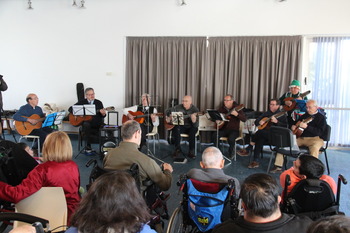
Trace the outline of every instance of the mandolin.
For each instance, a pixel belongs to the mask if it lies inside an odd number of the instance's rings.
[[[35,119],[39,121],[35,124],[34,125],[29,122],[17,121],[15,121],[15,127],[17,131],[20,135],[27,135],[31,133],[32,131],[32,130],[41,128],[42,127],[42,123],[45,119],[45,117],[41,118],[39,115],[35,114],[34,114],[29,117],[23,116],[21,116],[30,119]]]
[[[224,116],[227,120],[231,119],[232,115],[231,117],[231,113],[234,111],[238,111],[237,112],[243,109],[245,107],[243,106],[245,105],[241,104],[237,106],[224,115]],[[219,129],[220,129],[224,126],[226,121],[221,121],[217,124]]]
[[[265,128],[269,129],[272,123],[271,121],[272,117],[275,117],[276,119],[284,115],[285,115],[286,111],[282,111],[280,112],[275,114],[270,117],[265,117],[260,121],[264,121],[264,124],[263,124],[259,126],[258,127],[259,130],[261,130]]]
[[[306,124],[310,123],[313,119],[313,117],[311,116],[301,121],[299,121],[296,123],[296,127],[293,131],[293,135],[294,133],[298,139],[302,134],[304,131],[304,129],[300,127],[301,122],[302,123],[306,123]]]
[[[133,111],[128,111],[128,113],[134,116],[134,120],[141,124],[144,123],[145,119],[146,118],[153,114],[159,117],[162,117],[163,115],[163,113],[156,113],[146,114],[140,111],[132,112]],[[129,120],[128,116],[127,115],[123,115],[122,119],[122,123],[124,123]]]
[[[75,126],[79,126],[85,121],[91,121],[93,117],[94,116],[88,115],[81,116],[75,115],[74,116],[71,112],[69,115],[69,121],[71,125]],[[113,111],[116,109],[112,106],[106,108],[102,108],[107,111]],[[99,109],[95,112],[99,112],[101,110]]]
[[[283,107],[285,111],[289,111],[294,110],[297,104],[298,103],[294,100],[297,99],[292,97],[288,97],[283,100],[284,102],[287,101],[292,101],[292,104],[290,106],[284,105]],[[299,97],[296,98],[298,98],[301,97],[302,99],[307,95],[311,93],[310,89],[309,91],[307,91],[303,93],[300,94]]]

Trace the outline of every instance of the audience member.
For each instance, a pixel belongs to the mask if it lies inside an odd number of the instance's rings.
[[[310,155],[300,155],[297,160],[293,161],[293,167],[283,172],[280,176],[280,181],[282,188],[285,188],[285,183],[286,175],[290,175],[290,180],[291,182],[287,189],[287,193],[290,193],[297,183],[304,179],[319,179],[324,181],[328,183],[335,195],[337,191],[337,186],[335,182],[332,177],[323,174],[325,169],[323,162],[318,159]]]
[[[141,182],[141,191],[145,191],[148,186],[143,185],[144,181],[149,179],[155,183],[161,190],[165,191],[169,189],[171,185],[172,179],[172,174],[173,169],[171,165],[167,163],[163,163],[163,171],[157,163],[152,159],[138,150],[141,140],[141,136],[142,132],[139,123],[133,120],[129,120],[122,125],[121,132],[121,136],[123,140],[117,148],[110,150],[104,159],[104,168],[110,170],[125,170],[130,168],[132,164],[136,163],[139,167]]]
[[[146,224],[151,218],[146,204],[138,190],[135,181],[127,172],[119,171],[115,171],[104,174],[94,182],[89,190],[82,200],[77,210],[72,218],[72,227],[65,232],[70,233],[94,233],[117,232],[123,232],[134,233],[138,232],[143,233],[156,233]]]
[[[269,175],[256,173],[246,178],[242,185],[241,190],[242,205],[244,210],[244,215],[235,220],[230,220],[218,225],[214,228],[213,233],[226,233],[237,232],[242,233],[246,232],[253,233],[257,232],[276,233],[294,233],[296,232],[301,233],[306,232],[308,227],[312,222],[310,218],[285,214],[280,211],[279,205],[281,198],[279,195],[279,188],[275,179]]]
[[[333,216],[327,217],[314,222],[309,227],[307,233],[350,233],[350,218],[346,216],[339,215],[335,215]]]
[[[198,169],[194,168],[190,170],[187,174],[188,178],[193,178],[193,179],[205,182],[226,183],[230,179],[234,180],[237,193],[241,192],[240,191],[240,185],[237,179],[232,177],[225,174],[223,170],[225,160],[224,160],[221,152],[218,148],[214,147],[208,147],[203,151],[202,158],[200,165],[202,169]]]
[[[67,203],[68,213],[68,218],[73,213],[80,200],[80,197],[78,192],[80,183],[79,170],[77,164],[72,161],[72,147],[71,142],[67,134],[61,131],[57,131],[48,135],[43,146],[43,157],[44,163],[37,165],[20,184],[16,186],[12,186],[0,181],[0,199],[7,201],[16,203],[38,191],[42,187],[62,187],[64,191]]]

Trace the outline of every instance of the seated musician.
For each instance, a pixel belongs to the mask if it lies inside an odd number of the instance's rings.
[[[285,112],[280,110],[280,104],[279,100],[275,99],[271,99],[269,103],[269,110],[261,115],[256,119],[254,123],[259,129],[253,136],[252,142],[250,144],[254,146],[254,157],[252,162],[248,166],[248,168],[259,168],[259,156],[264,145],[269,144],[269,137],[270,127],[273,126],[287,127],[287,120],[285,114]]]
[[[41,149],[43,145],[47,135],[53,131],[53,129],[49,127],[47,127],[41,128],[41,125],[45,118],[45,115],[42,110],[38,105],[39,99],[36,94],[32,93],[29,93],[26,98],[27,104],[20,107],[20,109],[14,114],[13,119],[16,121],[21,122],[25,122],[26,127],[27,129],[31,129],[33,127],[32,131],[30,132],[26,131],[23,135],[27,135],[27,132],[31,135],[39,136],[40,138],[40,145]],[[38,145],[34,145],[32,149],[38,149]],[[17,128],[17,130],[21,135],[20,129],[21,128]]]
[[[233,179],[235,183],[235,187],[238,194],[240,191],[240,184],[237,179],[230,176],[226,175],[222,169],[223,169],[225,161],[224,162],[223,156],[221,152],[218,148],[214,147],[208,147],[203,151],[202,158],[200,165],[202,169],[198,169],[194,168],[187,172],[187,177],[200,181],[204,182],[213,183],[227,183],[228,179]]]
[[[229,157],[233,158],[233,154],[235,142],[236,138],[239,136],[240,122],[241,121],[245,122],[247,119],[240,105],[233,100],[233,96],[231,94],[227,94],[224,98],[224,103],[222,107],[218,110],[221,113],[225,115],[228,120],[229,121],[223,121],[219,122],[218,120],[217,124],[219,125],[219,135],[215,132],[213,136],[213,142],[217,143],[217,139],[221,137],[228,137],[229,149]],[[241,153],[240,155],[242,156],[246,156],[249,154],[245,154]]]
[[[171,124],[172,120],[171,112],[182,112],[184,117],[184,125],[175,125],[172,131],[172,136],[174,137],[175,149],[174,154],[173,152],[173,157],[179,157],[182,152],[180,145],[181,138],[181,134],[189,134],[189,149],[188,158],[196,158],[194,151],[195,147],[195,136],[198,130],[199,120],[198,115],[199,109],[192,104],[192,96],[184,96],[182,100],[182,104],[173,107],[166,110],[166,122]]]
[[[92,152],[91,145],[93,138],[93,136],[98,137],[98,131],[100,127],[104,124],[104,117],[106,117],[106,112],[104,108],[103,104],[100,100],[96,99],[95,98],[94,88],[86,88],[85,91],[85,96],[86,98],[74,104],[75,105],[86,105],[88,104],[95,105],[96,113],[96,115],[92,116],[92,119],[88,121],[83,121],[82,123],[82,127],[84,138],[84,139],[86,143],[85,151],[88,152]],[[68,111],[72,114],[72,107],[70,107]]]
[[[279,99],[282,106],[286,106],[291,107],[293,103],[292,101],[287,99],[292,98],[298,100],[305,100],[305,103],[307,99],[308,99],[306,95],[304,97],[300,91],[300,82],[297,80],[293,80],[290,85],[289,88],[289,92],[284,93]],[[288,117],[287,118],[288,122],[288,126],[291,127],[298,119],[296,117],[306,111],[301,111],[300,107],[297,105],[295,109],[289,110],[287,113]]]
[[[318,111],[317,101],[313,100],[308,100],[306,104],[307,113],[301,116],[299,120],[296,125],[292,125],[291,129],[297,136],[297,144],[299,147],[304,146],[308,147],[310,154],[315,157],[318,158],[320,148],[324,145],[324,141],[322,138],[326,130],[327,124],[325,116]],[[282,169],[283,161],[283,155],[277,153],[275,163],[275,167],[269,172],[276,173],[280,173]]]
[[[142,132],[141,143],[139,148],[140,152],[142,148],[146,143],[146,135],[151,132],[152,132],[154,125],[156,128],[159,124],[159,117],[155,114],[157,113],[157,109],[153,106],[151,106],[151,99],[149,94],[145,93],[143,93],[141,99],[141,105],[135,105],[131,107],[123,109],[123,114],[126,115],[128,120],[134,120],[139,121]],[[138,114],[140,111],[142,117],[143,118],[138,118]],[[131,111],[132,113],[129,112]]]
[[[153,159],[137,150],[140,144],[141,138],[141,128],[139,123],[133,120],[130,120],[122,124],[121,132],[121,136],[123,140],[117,148],[110,150],[104,159],[103,164],[104,168],[110,170],[125,170],[130,168],[133,163],[138,164],[139,168],[141,181],[142,183],[141,187],[141,191],[145,191],[147,187],[144,183],[144,181],[149,179],[155,183],[163,192],[169,189],[171,185],[173,168],[170,164],[166,163],[163,164],[163,171],[157,163]]]

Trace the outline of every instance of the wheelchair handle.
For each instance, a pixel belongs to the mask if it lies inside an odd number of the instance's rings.
[[[86,164],[86,165],[84,166],[89,167],[92,165],[90,164],[94,164],[94,167],[97,163],[97,160],[95,159],[90,159]]]
[[[342,181],[342,183],[346,185],[347,183],[347,181],[345,177],[341,174],[339,174],[338,179]]]

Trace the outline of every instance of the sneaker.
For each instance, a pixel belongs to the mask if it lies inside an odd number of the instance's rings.
[[[270,173],[279,174],[277,173],[282,173],[282,168],[277,166],[273,166],[275,167],[269,171]]]
[[[188,155],[189,158],[195,159],[196,157],[196,156],[191,150]]]
[[[252,162],[248,165],[249,170],[250,169],[255,168],[257,168],[259,167],[259,163],[255,161],[254,161]]]
[[[243,149],[239,150],[238,149],[237,154],[240,156],[248,156],[249,154],[249,152],[247,150]]]

